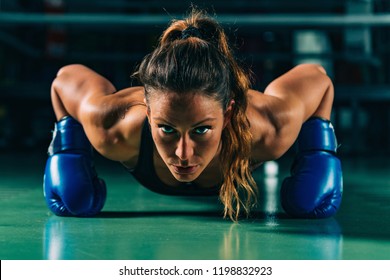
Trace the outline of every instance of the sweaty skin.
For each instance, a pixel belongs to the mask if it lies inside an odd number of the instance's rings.
[[[173,93],[149,99],[149,104],[145,104],[144,87],[133,87],[117,91],[108,80],[87,67],[80,65],[70,65],[61,68],[53,82],[51,94],[54,111],[58,120],[69,114],[81,123],[91,143],[98,152],[109,159],[122,162],[129,168],[135,167],[138,158],[142,126],[146,117],[150,121],[155,146],[154,161],[156,172],[164,183],[174,186],[178,182],[197,181],[198,185],[205,187],[213,186],[222,179],[218,162],[220,143],[220,137],[222,130],[230,118],[229,109],[224,112],[218,102],[200,94],[196,94],[186,100],[177,100],[177,96]],[[269,84],[263,93],[253,90],[248,91],[248,99],[247,116],[250,122],[250,129],[253,137],[252,150],[252,160],[257,163],[279,158],[289,149],[296,139],[303,123],[312,116],[330,119],[331,110],[334,96],[333,84],[322,67],[314,64],[303,64],[295,67]]]

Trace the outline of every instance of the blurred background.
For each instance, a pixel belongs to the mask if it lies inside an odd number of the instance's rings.
[[[72,63],[85,64],[108,78],[118,89],[137,84],[130,77],[144,56],[152,50],[161,34],[171,19],[184,17],[192,3],[214,15],[223,24],[235,48],[235,54],[240,61],[254,72],[254,88],[263,92],[268,83],[295,65],[304,62],[314,62],[325,66],[335,85],[336,93],[332,118],[341,147],[340,154],[348,156],[390,155],[390,0],[262,0],[175,1],[147,0],[138,1],[124,0],[0,0],[0,153],[19,151],[35,151],[45,156],[55,119],[50,103],[50,85],[60,67]]]

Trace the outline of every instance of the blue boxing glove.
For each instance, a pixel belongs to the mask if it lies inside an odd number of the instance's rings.
[[[290,216],[301,218],[325,218],[334,215],[337,211],[341,203],[343,188],[342,170],[340,160],[336,155],[337,143],[333,127],[330,121],[319,118],[312,118],[303,124],[297,140],[298,147],[298,151],[291,170],[291,176],[286,178],[282,183],[281,192],[281,202],[284,209]]]
[[[48,150],[49,157],[46,164],[43,187],[46,202],[50,210],[57,215],[62,216],[92,216],[97,214],[103,208],[106,197],[106,187],[105,183],[102,179],[98,178],[92,160],[92,154],[93,150],[80,123],[70,117],[65,117],[55,124],[55,128],[53,132],[53,138]]]

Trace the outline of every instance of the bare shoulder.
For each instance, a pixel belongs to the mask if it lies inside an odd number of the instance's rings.
[[[100,139],[96,139],[94,147],[105,157],[115,161],[128,162],[135,162],[138,156],[141,138],[142,127],[146,118],[146,106],[144,100],[144,91],[142,87],[134,87],[121,90],[111,95],[107,95],[101,103],[99,116],[100,120],[96,120],[97,124],[94,129],[100,130]]]
[[[288,150],[295,140],[296,135],[293,130],[290,129],[290,121],[288,105],[279,99],[273,96],[267,95],[261,92],[253,90],[248,90],[248,99],[247,116],[250,123],[250,128],[252,136],[252,160],[256,162],[262,162],[276,159],[283,155]]]
[[[252,159],[256,162],[262,162],[268,160],[273,157],[269,148],[272,137],[275,133],[275,129],[272,123],[271,115],[269,109],[267,105],[268,101],[266,96],[261,92],[253,90],[249,90],[247,94],[248,98],[247,116],[250,123],[250,129],[252,136]]]

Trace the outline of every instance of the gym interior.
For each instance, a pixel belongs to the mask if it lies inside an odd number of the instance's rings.
[[[390,0],[307,0],[217,1],[93,0],[0,0],[0,210],[0,259],[5,260],[158,260],[162,259],[193,260],[386,260],[390,259],[390,8]],[[254,73],[253,88],[262,92],[271,81],[297,64],[308,62],[322,64],[336,87],[332,118],[339,144],[338,155],[342,161],[344,181],[343,200],[337,215],[326,219],[294,219],[285,214],[279,202],[280,183],[288,174],[294,154],[294,146],[279,160],[265,164],[253,173],[260,190],[258,206],[251,216],[236,223],[222,217],[223,208],[217,197],[175,197],[156,194],[143,187],[119,164],[95,154],[96,169],[107,185],[107,201],[101,213],[91,218],[59,217],[50,212],[43,197],[42,184],[47,152],[55,120],[50,98],[51,83],[62,66],[75,63],[84,64],[105,76],[119,89],[138,84],[131,76],[143,57],[155,47],[161,33],[172,19],[184,17],[192,4],[206,10],[222,23],[233,45],[236,57]]]

